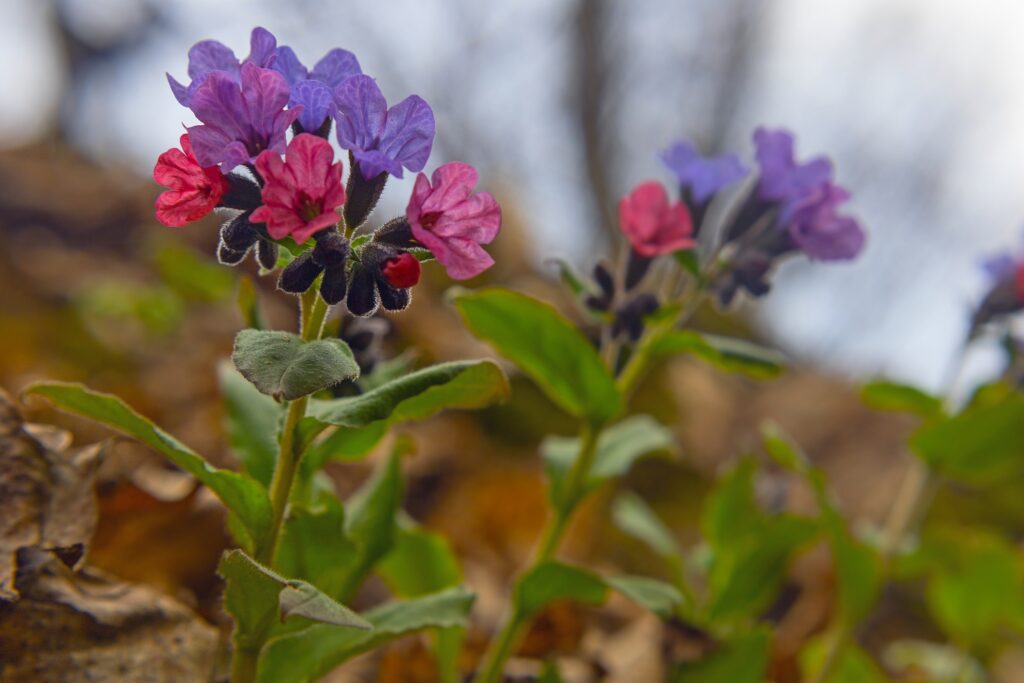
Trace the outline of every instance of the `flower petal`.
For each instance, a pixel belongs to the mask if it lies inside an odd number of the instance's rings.
[[[362,74],[361,68],[357,59],[354,54],[346,50],[335,48],[328,52],[314,67],[309,77],[322,82],[332,89],[337,87],[345,80],[350,77]]]
[[[348,78],[335,88],[334,97],[336,106],[337,138],[342,148],[349,150],[367,150],[372,149],[383,132],[388,115],[386,101],[374,79],[361,75]]]
[[[413,172],[418,172],[423,169],[429,157],[435,133],[435,122],[433,113],[429,105],[419,96],[411,95],[388,110],[385,129],[380,140],[380,149],[389,157],[396,160],[403,166]]]

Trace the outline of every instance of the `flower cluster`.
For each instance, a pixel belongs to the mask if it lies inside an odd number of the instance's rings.
[[[264,271],[274,270],[284,256],[279,288],[302,294],[319,280],[319,293],[330,305],[344,301],[352,314],[368,317],[378,309],[405,309],[420,278],[420,260],[436,259],[454,280],[475,277],[494,263],[482,246],[496,238],[501,222],[501,208],[488,192],[474,192],[478,174],[472,166],[458,162],[441,165],[429,178],[423,173],[436,135],[433,111],[424,100],[414,94],[389,107],[375,80],[364,74],[354,54],[333,48],[309,70],[290,47],[281,45],[269,31],[258,27],[252,31],[249,56],[240,61],[226,45],[207,39],[189,50],[188,85],[167,76],[175,98],[193,113],[201,124],[188,127],[177,148],[159,155],[153,178],[168,189],[156,199],[157,219],[169,226],[179,227],[219,209],[229,214],[221,229],[218,256],[223,264],[239,264],[252,249]],[[390,176],[401,178],[406,170],[418,174],[405,214],[372,231],[367,223]],[[349,154],[348,179],[329,139],[333,127],[338,145]]]
[[[978,333],[984,326],[1024,310],[1024,253],[1016,255],[1009,253],[1002,253],[987,260],[984,265],[990,280],[989,289],[977,308],[972,319],[970,331],[972,336]]]

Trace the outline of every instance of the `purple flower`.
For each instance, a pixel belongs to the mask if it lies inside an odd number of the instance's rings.
[[[705,157],[689,142],[679,141],[659,154],[662,162],[672,173],[683,188],[688,188],[693,199],[698,204],[703,204],[721,189],[742,179],[749,173],[749,169],[743,166],[737,156],[730,154],[721,155],[716,157]]]
[[[225,173],[239,165],[253,162],[260,153],[268,149],[282,155],[285,150],[285,131],[300,113],[300,108],[284,111],[289,99],[289,84],[278,72],[248,63],[240,68],[240,83],[236,82],[231,75],[223,71],[211,71],[192,95],[190,106],[197,117],[204,125],[188,128],[189,136],[196,158],[203,167],[219,165]]]
[[[167,73],[168,82],[175,97],[182,105],[191,108],[191,101],[197,88],[202,84],[211,73],[220,72],[228,74],[234,82],[240,83],[242,65],[250,63],[263,68],[269,67],[274,62],[276,43],[276,38],[268,31],[260,26],[252,30],[250,41],[250,54],[240,63],[231,49],[218,41],[206,40],[196,43],[189,51],[188,74],[191,80],[187,88]]]
[[[812,259],[823,260],[845,260],[855,258],[863,248],[865,241],[865,233],[855,219],[836,214],[837,207],[849,199],[850,195],[845,189],[830,182],[826,182],[803,199],[794,203],[785,210],[782,219],[793,242]]]
[[[320,128],[327,117],[333,117],[335,112],[334,97],[334,89],[347,79],[362,73],[357,58],[350,52],[340,49],[331,49],[310,71],[299,61],[291,47],[282,46],[277,49],[273,68],[286,78],[291,88],[289,107],[303,106],[303,110],[298,119],[299,123],[305,131],[313,132]]]
[[[368,180],[384,172],[399,178],[403,176],[403,167],[413,172],[422,171],[429,157],[435,132],[434,115],[428,104],[418,96],[410,96],[389,109],[385,99],[374,79],[359,74],[345,80],[333,91],[336,108],[337,138],[342,148],[350,150],[358,163],[360,172]]]
[[[783,130],[771,131],[759,126],[754,132],[754,141],[756,148],[756,155],[761,171],[757,192],[761,199],[771,201],[786,201],[801,200],[809,193],[815,191],[830,180],[832,175],[831,164],[827,158],[819,157],[802,164],[796,162],[794,158],[794,139],[790,132]]]

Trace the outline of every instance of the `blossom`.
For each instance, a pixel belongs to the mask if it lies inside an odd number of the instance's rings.
[[[794,156],[794,138],[790,132],[783,130],[771,131],[759,126],[755,131],[754,138],[757,158],[761,172],[758,184],[758,194],[761,199],[772,201],[788,201],[799,200],[831,180],[832,172],[831,162],[826,157],[817,157],[803,164],[796,162]]]
[[[168,82],[175,97],[182,105],[191,108],[191,100],[196,90],[212,72],[220,72],[225,74],[236,83],[240,83],[242,65],[249,64],[265,68],[270,66],[275,59],[276,38],[268,31],[260,26],[252,30],[250,41],[250,55],[240,62],[230,48],[215,40],[206,40],[196,43],[189,51],[188,74],[191,80],[190,85],[184,86],[167,73]]]
[[[216,166],[203,166],[197,161],[192,149],[188,134],[183,134],[180,139],[181,150],[172,148],[159,155],[153,171],[154,180],[169,189],[158,196],[156,202],[156,217],[163,224],[173,227],[179,227],[203,217],[217,206],[228,187],[228,181]]]
[[[334,97],[334,89],[348,78],[362,73],[358,60],[351,52],[340,49],[331,49],[310,71],[299,61],[291,47],[282,46],[277,49],[273,68],[285,77],[291,89],[289,107],[302,106],[302,111],[297,120],[305,131],[313,132],[319,129],[328,117],[333,117],[335,112]]]
[[[279,288],[286,292],[300,294],[309,289],[319,275],[323,273],[320,289],[321,297],[330,305],[336,304],[345,298],[347,288],[346,273],[346,264],[350,251],[350,242],[335,230],[325,230],[316,234],[316,244],[314,248],[301,254],[283,269],[279,281]]]
[[[865,241],[865,233],[856,220],[850,217],[838,215],[835,209],[850,198],[849,192],[829,181],[801,200],[789,207],[782,218],[794,243],[812,259],[825,260],[843,260],[855,258],[863,248]]]
[[[419,263],[411,253],[372,240],[360,250],[358,259],[352,262],[348,281],[347,308],[351,314],[362,317],[370,316],[380,307],[390,311],[404,310],[411,302],[411,287],[418,283],[420,271]]]
[[[422,98],[412,95],[390,108],[374,79],[360,75],[345,79],[334,91],[335,114],[338,141],[342,148],[351,151],[359,165],[362,176],[370,179],[384,172],[399,178],[403,177],[403,167],[413,172],[420,172],[425,165],[430,153],[435,132],[435,124],[432,110]]]
[[[681,140],[659,154],[662,162],[675,177],[681,186],[689,190],[690,194],[697,204],[703,204],[720,190],[742,179],[749,173],[749,169],[744,167],[736,155],[728,154],[712,157],[705,157],[690,143]]]
[[[649,258],[692,247],[694,243],[692,238],[693,228],[690,213],[681,202],[670,203],[664,188],[657,181],[647,181],[637,186],[630,194],[620,199],[619,206],[620,228],[629,240],[636,252]]]
[[[418,175],[406,211],[406,215],[414,238],[430,250],[452,278],[460,280],[474,277],[493,265],[493,259],[480,245],[492,242],[500,231],[501,219],[500,206],[489,192],[472,193],[479,177],[476,169],[465,163],[453,162],[443,165],[434,171],[429,181],[423,172]]]
[[[289,89],[284,77],[272,70],[246,64],[241,69],[241,83],[237,83],[225,72],[212,72],[196,90],[191,100],[191,106],[197,117],[204,125],[189,127],[188,131],[198,160],[204,166],[219,164],[224,172],[239,165],[252,162],[264,149],[280,154],[285,150],[285,131],[301,111],[283,109],[289,100]]]
[[[289,236],[301,244],[313,234],[337,223],[339,219],[336,209],[345,202],[345,190],[341,184],[342,162],[333,162],[334,153],[329,142],[311,134],[303,133],[294,137],[289,144],[283,160],[273,151],[264,151],[255,161],[256,168],[265,180],[262,192],[263,205],[253,211],[252,222],[266,222],[267,231],[272,238],[279,239]]]

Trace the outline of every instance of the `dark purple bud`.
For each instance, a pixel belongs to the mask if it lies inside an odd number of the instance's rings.
[[[768,278],[775,261],[774,255],[756,250],[749,250],[737,255],[728,268],[716,279],[713,288],[719,301],[722,306],[729,306],[738,292],[745,290],[755,297],[763,296],[769,292],[771,286]]]
[[[358,163],[350,151],[350,172],[346,190],[347,199],[344,210],[344,217],[349,228],[357,228],[365,222],[376,205],[382,193],[388,177],[387,172],[382,172],[371,178],[364,178]]]
[[[640,254],[634,249],[630,249],[629,255],[626,267],[626,271],[624,283],[627,291],[631,290],[639,284],[648,271],[653,259],[644,256]]]
[[[644,328],[644,318],[652,314],[658,310],[659,304],[657,297],[649,293],[641,293],[619,308],[616,314],[612,329],[612,336],[616,337],[625,333],[630,340],[635,342],[642,336]]]
[[[258,263],[266,270],[273,270],[276,266],[278,255],[278,244],[262,239],[257,242],[256,253]]]
[[[347,280],[344,263],[340,265],[329,267],[324,271],[324,275],[320,287],[320,294],[326,303],[333,305],[338,303],[345,298],[347,290]]]
[[[343,267],[350,250],[349,240],[332,228],[315,234],[316,244],[312,251],[313,260],[325,268],[332,268]]]
[[[278,284],[278,288],[288,293],[299,294],[306,292],[323,270],[322,266],[316,263],[310,251],[301,254],[283,269]]]
[[[385,310],[392,311],[399,311],[403,310],[409,306],[411,302],[411,289],[407,288],[401,289],[394,287],[386,281],[378,280],[378,285],[381,304]]]
[[[245,258],[247,251],[238,251],[230,249],[230,248],[222,242],[219,245],[217,252],[217,258],[220,263],[225,265],[232,266],[238,265]]]
[[[249,178],[237,173],[230,173],[225,176],[228,184],[228,188],[221,198],[220,205],[229,208],[250,212],[262,204],[261,190],[259,185]]]
[[[405,217],[399,217],[388,222],[373,233],[373,241],[383,244],[403,249],[405,249],[416,245],[410,225]]]
[[[380,302],[375,279],[370,271],[360,263],[353,263],[348,284],[348,291],[346,303],[349,310],[353,315],[364,317],[371,315],[377,309]]]
[[[601,294],[606,298],[610,298],[614,295],[615,289],[614,279],[609,268],[604,262],[600,262],[595,267],[593,271],[594,280],[601,291]]]
[[[225,222],[222,226],[220,233],[221,243],[233,251],[245,253],[259,240],[260,236],[249,221],[249,213],[243,213]]]

